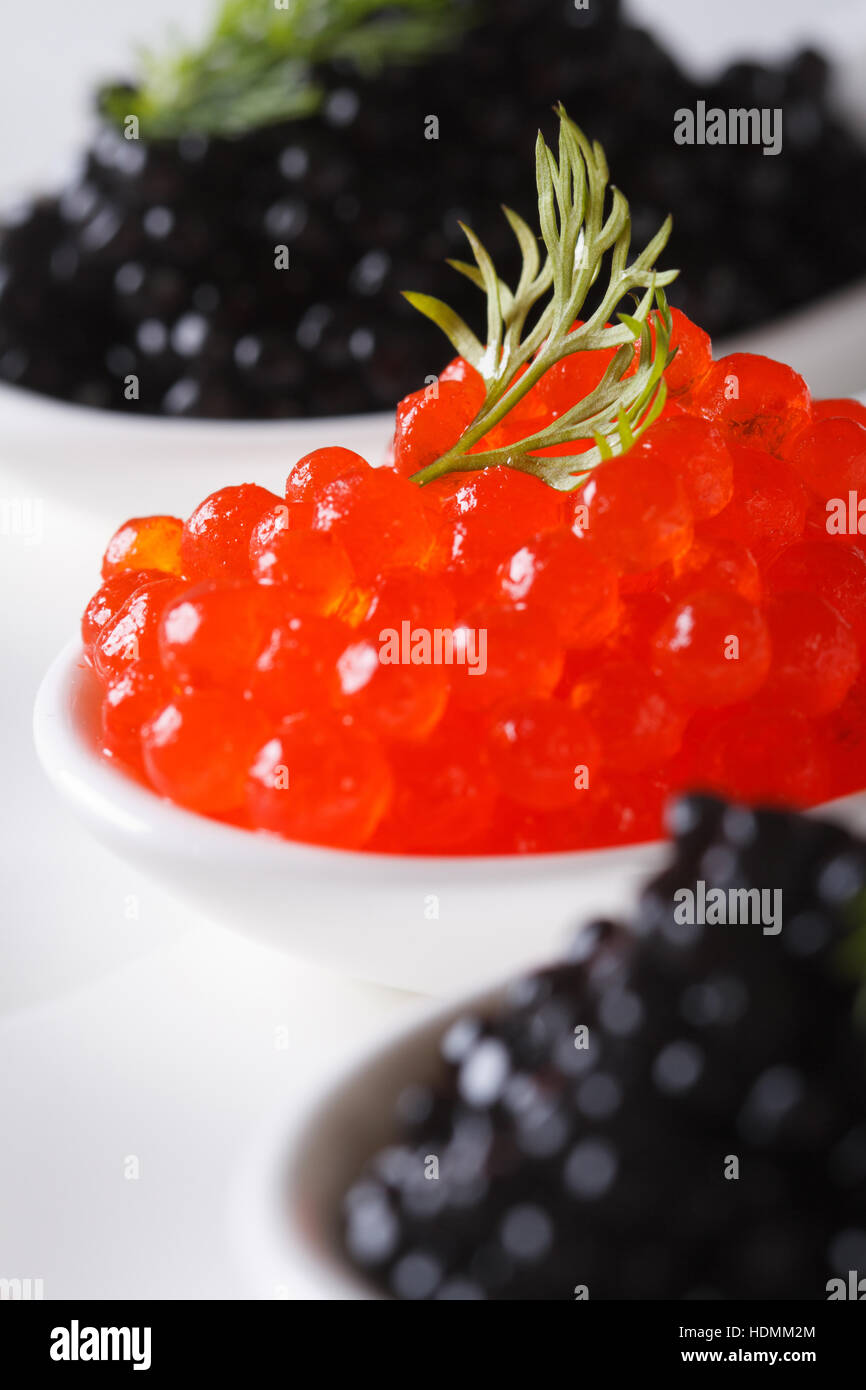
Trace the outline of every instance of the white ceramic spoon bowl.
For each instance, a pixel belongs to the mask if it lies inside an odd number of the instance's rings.
[[[521,856],[434,857],[386,855],[321,848],[235,828],[180,809],[128,777],[100,756],[97,748],[99,685],[75,641],[62,652],[44,677],[33,717],[37,750],[44,769],[58,791],[99,840],[212,919],[260,943],[381,984],[433,994],[457,992],[555,955],[571,925],[597,913],[616,913],[630,902],[635,886],[664,859],[664,842],[609,849]],[[863,792],[821,809],[855,828],[866,829],[866,796]]]
[[[396,1098],[409,1082],[435,1081],[437,1066],[436,1043],[451,1021],[467,1011],[494,1009],[503,987],[489,987],[454,1004],[432,1006],[389,1029],[365,1056],[333,1071],[323,1087],[289,1114],[272,1115],[250,1139],[233,1183],[229,1205],[230,1238],[250,1297],[324,1300],[374,1300],[381,1297],[350,1265],[339,1247],[340,1208],[343,1195],[368,1158],[393,1137]]]

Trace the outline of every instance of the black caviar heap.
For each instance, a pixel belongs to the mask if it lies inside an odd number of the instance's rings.
[[[116,122],[106,121],[84,160],[81,174],[59,197],[41,197],[9,221],[0,240],[0,380],[86,405],[143,413],[224,418],[324,416],[388,408],[445,364],[439,335],[400,298],[403,288],[443,294],[471,319],[478,311],[473,286],[456,285],[442,258],[464,253],[458,217],[468,220],[506,273],[514,251],[498,204],[530,212],[533,192],[525,177],[538,125],[550,126],[552,105],[561,100],[589,135],[601,141],[631,204],[636,242],[645,241],[669,210],[675,215],[671,259],[683,269],[671,299],[714,335],[753,325],[846,283],[862,272],[866,205],[849,197],[866,175],[866,153],[830,114],[825,63],[806,52],[781,69],[739,62],[714,83],[690,81],[650,35],[621,19],[618,0],[595,0],[584,10],[564,0],[453,0],[471,21],[458,48],[364,76],[346,58],[319,63],[315,76],[324,96],[314,114],[208,138],[194,129],[174,138],[126,140]],[[783,151],[770,157],[754,146],[675,145],[673,113],[701,101],[724,108],[783,108]],[[289,269],[275,269],[275,245],[288,248]],[[439,120],[439,139],[424,138],[431,114]],[[803,196],[820,182],[821,198]]]
[[[645,889],[632,927],[599,921],[580,933],[568,960],[514,984],[494,1017],[460,1017],[441,1038],[437,1081],[409,1086],[399,1098],[396,1138],[370,1161],[345,1198],[343,1240],[350,1260],[368,1279],[395,1298],[449,1300],[826,1299],[828,1280],[866,1272],[866,1029],[855,1020],[855,997],[862,982],[864,943],[855,919],[866,881],[866,846],[840,829],[793,814],[748,809],[691,796],[673,806],[674,857],[668,869]],[[763,925],[713,923],[702,892],[765,888]],[[693,913],[681,889],[695,894]]]

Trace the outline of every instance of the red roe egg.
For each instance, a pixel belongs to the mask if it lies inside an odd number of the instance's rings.
[[[484,401],[484,385],[479,375],[474,372],[475,382],[470,379],[460,381],[444,377],[427,387],[404,398],[397,407],[393,453],[394,467],[408,477],[434,462],[452,447],[475,418]]]
[[[681,597],[698,589],[717,590],[731,590],[753,604],[759,603],[762,596],[762,579],[757,563],[749,550],[733,541],[698,538],[686,553],[672,565],[670,576],[665,578],[664,585],[666,592],[673,597]]]
[[[593,785],[575,795],[571,804],[552,811],[539,811],[501,795],[494,810],[482,847],[482,852],[495,855],[551,853],[575,850],[575,846],[586,847],[594,844],[599,810],[603,797],[603,787]]]
[[[483,403],[486,391],[484,380],[479,372],[462,356],[457,356],[451,360],[439,374],[439,381],[460,383],[466,395],[472,398],[475,404],[476,414]]]
[[[332,483],[341,479],[356,476],[364,476],[371,470],[368,461],[356,452],[339,446],[334,446],[315,450],[299,459],[286,480],[285,498],[291,509],[291,526],[309,526],[312,521],[312,506],[323,490]]]
[[[551,695],[563,674],[564,648],[556,634],[541,627],[529,613],[488,605],[471,610],[457,625],[454,633],[455,663],[452,669],[452,699],[456,708],[480,711],[488,709],[517,690],[527,697]]]
[[[120,570],[103,583],[87,604],[81,621],[81,634],[86,656],[90,659],[90,649],[106,623],[114,617],[125,602],[139,587],[151,580],[165,578],[161,571]]]
[[[567,807],[588,791],[599,772],[599,744],[591,725],[583,714],[558,701],[514,699],[498,707],[493,713],[488,738],[490,765],[501,791],[513,800],[539,810],[550,810]]]
[[[596,847],[605,847],[612,844],[633,844],[661,839],[665,833],[664,814],[666,804],[671,794],[666,767],[663,775],[655,776],[646,772],[640,773],[615,772],[604,781],[596,807],[589,845]]]
[[[273,831],[293,840],[345,848],[359,848],[366,843],[387,808],[393,784],[387,762],[377,742],[361,730],[327,712],[309,712],[283,722],[277,732],[260,748],[250,769],[246,789],[247,810],[253,826]]]
[[[746,353],[733,353],[716,361],[692,395],[692,407],[708,419],[724,425],[743,445],[776,453],[799,431],[808,426],[811,418],[811,398],[805,382],[793,369],[784,364],[762,356]]]
[[[252,758],[267,736],[268,723],[248,701],[221,691],[197,691],[177,695],[145,724],[142,731],[142,746],[145,769],[155,790],[186,808],[210,815],[227,814],[243,806],[248,771]]]
[[[860,663],[856,640],[849,626],[832,607],[816,594],[798,592],[775,595],[765,609],[773,655],[770,677],[761,693],[761,703],[776,709],[790,709],[811,717],[828,713],[843,701],[858,674]]]
[[[848,545],[847,526],[840,538],[836,530],[834,521],[830,523],[831,529],[828,529],[828,519],[831,513],[836,514],[836,508],[834,503],[826,504],[812,494],[808,503],[803,534],[802,538],[809,541],[833,539],[838,549],[844,548]]]
[[[707,421],[685,415],[669,420],[660,420],[647,432],[627,457],[633,468],[656,471],[671,470],[680,478],[691,513],[695,521],[704,521],[720,512],[732,499],[734,486],[733,461],[722,433]]]
[[[766,678],[770,667],[771,651],[767,626],[759,609],[732,593],[699,591],[688,598],[676,603],[656,633],[653,642],[654,665],[671,697],[689,707],[722,706],[746,699],[758,690]]]
[[[390,570],[375,581],[371,589],[365,591],[364,607],[359,620],[365,634],[369,636],[375,635],[383,641],[383,634],[391,632],[402,633],[404,623],[409,623],[411,629],[423,629],[428,632],[453,628],[455,617],[454,597],[450,587],[438,576],[406,568]]]
[[[434,664],[430,654],[436,650],[433,634],[419,629],[414,640],[404,641],[402,633],[389,634],[383,643],[363,638],[348,645],[336,661],[341,690],[336,702],[338,707],[354,717],[359,724],[388,739],[418,740],[426,737],[441,718],[448,700],[449,678],[445,666]]]
[[[583,680],[577,681],[570,694],[570,704],[586,715],[595,731],[601,747],[606,771],[611,768],[629,772],[637,772],[663,763],[677,752],[681,744],[686,721],[685,716],[668,697],[659,679],[640,662],[621,659],[609,662]]]
[[[250,578],[249,549],[252,530],[264,511],[281,504],[281,499],[268,490],[255,484],[241,484],[220,489],[213,493],[193,511],[184,526],[181,551],[183,573],[191,580],[226,577]]]
[[[702,525],[701,537],[716,541],[724,540],[742,545],[751,551],[760,566],[766,566],[787,546],[800,539],[804,531],[808,501],[807,493],[800,480],[788,463],[767,453],[734,445],[732,451],[734,462],[734,494],[732,502],[717,516]]]
[[[712,350],[710,337],[677,308],[671,308],[672,327],[671,347],[676,349],[676,355],[665,371],[665,380],[669,393],[674,396],[678,396],[697,385],[706,375],[712,366]]]
[[[574,533],[588,540],[601,558],[618,570],[628,573],[650,570],[680,555],[688,549],[693,537],[692,516],[681,481],[671,472],[656,468],[633,467],[633,455],[629,454],[600,465],[573,499]]]
[[[226,687],[241,692],[249,686],[255,662],[276,620],[276,610],[272,594],[251,582],[223,579],[206,581],[188,588],[167,604],[162,613],[159,628],[159,652],[164,669],[175,684],[182,689]]]
[[[623,573],[619,578],[619,590],[621,597],[625,600],[638,596],[643,596],[655,592],[658,588],[675,562],[669,562],[668,564],[657,566],[651,570],[639,572]]]
[[[346,550],[335,537],[327,532],[288,529],[287,506],[281,505],[265,513],[254,526],[250,542],[250,567],[253,579],[264,585],[279,585],[298,611],[328,615],[337,611],[352,586],[354,573]]]
[[[656,631],[671,609],[672,599],[669,593],[659,588],[623,598],[619,620],[615,631],[608,643],[611,653],[629,660],[633,658],[649,663],[649,650]],[[585,652],[568,653],[567,668],[573,656],[577,658],[577,669],[569,672],[571,678],[568,687],[586,674]]]
[[[839,499],[844,503],[843,514],[847,517],[848,492],[853,491],[866,501],[866,427],[851,419],[826,418],[818,421],[800,436],[790,458],[791,465],[803,481],[821,500]]]
[[[615,571],[592,553],[591,548],[578,541],[570,531],[564,528],[536,535],[498,568],[499,599],[531,614],[538,623],[556,632],[567,647],[590,647],[599,643],[614,630],[619,612],[618,585]]]
[[[384,568],[426,565],[433,546],[433,535],[417,485],[387,469],[371,469],[365,474],[354,474],[338,479],[324,487],[314,500],[312,523],[314,530],[332,534],[343,544],[358,579],[361,583],[373,580]]]
[[[183,523],[176,517],[155,515],[126,521],[113,535],[107,546],[102,563],[102,576],[105,580],[116,574],[127,571],[157,570],[172,574],[181,574],[181,542]]]
[[[396,778],[391,806],[369,847],[384,852],[415,854],[460,854],[481,851],[496,801],[497,789],[486,759],[481,732],[473,721],[449,712],[429,738],[419,745],[394,745],[388,756]]]
[[[166,577],[139,585],[113,617],[103,625],[92,647],[93,663],[100,678],[107,684],[116,681],[130,663],[141,660],[154,665],[158,660],[158,635],[160,618],[164,607],[187,587],[182,580]]]
[[[772,711],[747,701],[720,719],[704,720],[688,731],[674,784],[681,788],[698,788],[744,802],[801,807],[823,800],[828,783],[828,763],[814,726],[804,715],[794,711]]]
[[[350,630],[337,619],[305,616],[285,617],[273,626],[255,662],[249,686],[254,701],[278,719],[291,717],[305,710],[317,710],[333,704],[341,692],[337,661],[351,637]]]
[[[862,426],[866,426],[866,405],[854,399],[836,398],[817,401],[813,401],[812,406],[813,421],[823,420],[829,418],[847,418],[853,420]]]
[[[787,548],[770,567],[765,579],[770,592],[781,593],[801,592],[815,594],[831,605],[850,626],[860,644],[866,644],[866,555],[856,546],[840,547],[828,539],[807,539]]]
[[[137,769],[141,763],[141,726],[171,699],[171,689],[162,670],[157,666],[141,661],[130,662],[117,680],[109,686],[103,699],[101,710],[102,743],[103,751]]]
[[[567,505],[562,495],[534,476],[497,465],[472,473],[452,475],[427,485],[422,490],[422,497],[439,528],[437,556],[447,572],[465,573],[482,570],[489,575],[531,535],[560,527],[565,519]]]

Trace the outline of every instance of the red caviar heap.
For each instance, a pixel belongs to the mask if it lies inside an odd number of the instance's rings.
[[[564,354],[478,439],[470,431],[492,399],[490,379],[460,355],[432,385],[401,402],[388,466],[375,468],[349,449],[321,448],[297,462],[282,497],[252,483],[222,488],[204,500],[186,521],[164,516],[130,520],[112,538],[82,628],[86,656],[102,685],[102,747],[159,793],[194,811],[305,842],[399,853],[515,853],[612,845],[655,837],[668,792],[694,786],[741,799],[808,805],[866,786],[866,545],[856,530],[856,493],[866,498],[866,409],[850,401],[812,402],[802,378],[782,364],[744,353],[713,361],[708,336],[676,310],[648,314],[658,280],[647,275],[650,298],[633,320],[629,364],[615,343]],[[603,387],[616,357],[615,380],[633,403],[606,427],[597,421],[527,456],[522,445]],[[666,349],[658,372],[645,354],[650,340]]]
[[[298,462],[282,497],[252,484],[223,488],[206,499],[186,521],[160,516],[129,521],[110,539],[101,587],[86,608],[82,628],[85,651],[101,682],[103,748],[169,798],[194,810],[305,841],[399,852],[524,852],[621,843],[660,834],[662,801],[670,790],[699,785],[734,797],[807,805],[866,786],[866,548],[859,535],[827,530],[827,501],[866,489],[866,410],[850,401],[812,403],[800,378],[782,365],[741,353],[712,364],[707,336],[674,310],[675,357],[664,414],[628,455],[602,463],[573,495],[505,466],[452,475],[421,489],[407,479],[430,453],[453,444],[478,393],[476,375],[459,358],[443,372],[438,391],[418,392],[399,407],[392,467],[375,469],[348,449],[320,449]],[[382,634],[401,633],[406,622],[412,635],[454,632],[454,664],[389,661]],[[486,633],[486,671],[457,663],[461,633]],[[545,410],[575,399],[563,373],[559,395],[546,391]],[[738,398],[716,390],[726,378],[740,386]]]

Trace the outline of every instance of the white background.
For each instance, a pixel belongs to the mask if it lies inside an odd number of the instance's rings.
[[[97,559],[115,522],[93,478],[28,483],[11,461],[0,434],[0,498],[42,495],[45,533],[41,544],[0,535],[2,678],[0,693],[0,1278],[43,1278],[46,1297],[270,1297],[274,1292],[239,1260],[228,1230],[230,1196],[259,1128],[281,1109],[289,1113],[335,1061],[360,1050],[391,1014],[412,1009],[414,1000],[318,973],[195,920],[84,837],[55,804],[36,766],[29,735],[33,694],[47,662],[74,630],[82,604],[97,582]],[[93,80],[128,73],[131,40],[158,40],[172,19],[194,34],[207,0],[149,0],[147,6],[115,0],[42,0],[6,8],[0,72],[0,189],[5,197],[58,182],[70,170],[88,128],[88,91]],[[866,6],[835,0],[715,0],[646,0],[630,8],[650,13],[707,69],[756,44],[768,56],[788,50],[796,36],[824,33],[835,47],[866,45]],[[152,496],[145,472],[140,479],[140,511],[178,509],[191,498]],[[139,1181],[124,1180],[124,1162],[132,1154],[141,1163]],[[275,1047],[275,1029],[288,1029],[289,1048]]]

